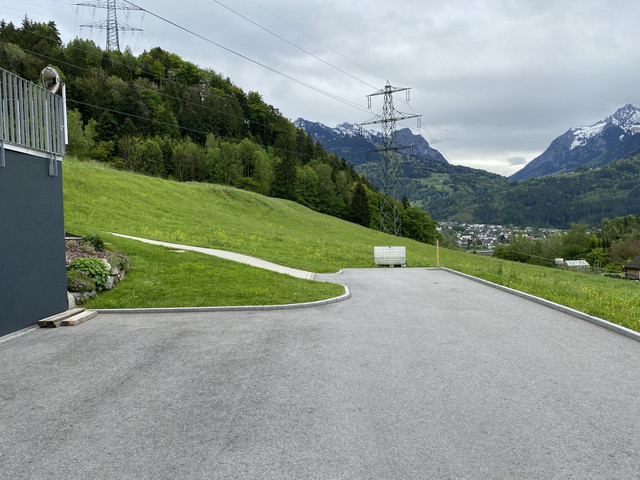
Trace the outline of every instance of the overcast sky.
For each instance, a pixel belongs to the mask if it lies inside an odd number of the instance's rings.
[[[360,123],[370,119],[366,96],[383,88],[388,80],[392,86],[412,88],[408,106],[404,94],[398,94],[394,106],[401,112],[423,114],[421,134],[452,163],[510,175],[544,151],[553,139],[574,126],[590,125],[610,115],[627,102],[640,107],[640,0],[447,0],[303,0],[191,0],[187,1],[137,0],[133,3],[147,10],[143,17],[140,12],[118,12],[119,23],[143,29],[143,33],[121,32],[121,48],[128,44],[136,55],[157,45],[203,68],[210,68],[227,77],[246,92],[256,91],[292,121],[299,117],[333,126],[343,122]],[[105,31],[80,26],[106,19],[106,10],[74,6],[92,0],[48,0],[0,1],[0,18],[20,23],[26,13],[33,21],[56,21],[64,43],[76,37],[90,38],[105,49]],[[382,97],[372,98],[373,114],[382,110]],[[415,119],[398,125],[416,128]]]

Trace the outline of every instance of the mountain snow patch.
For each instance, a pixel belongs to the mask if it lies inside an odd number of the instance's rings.
[[[604,120],[590,126],[573,128],[569,131],[574,134],[574,139],[570,147],[571,150],[575,148],[583,146],[592,138],[601,134],[604,129],[609,125],[614,125],[620,127],[624,132],[632,135],[640,132],[640,109],[630,104],[628,104],[617,110],[613,115],[608,117]],[[622,141],[623,136],[619,137]]]
[[[604,128],[607,124],[607,122],[600,122],[591,126],[585,127],[572,128],[571,131],[574,135],[574,139],[569,149],[572,150],[577,147],[583,146],[592,138],[598,135],[602,132]]]

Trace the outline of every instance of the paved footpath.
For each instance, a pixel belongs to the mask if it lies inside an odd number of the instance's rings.
[[[284,266],[254,257],[223,250],[185,245],[153,240],[137,237],[116,233],[110,233],[113,235],[150,244],[157,245],[179,250],[188,250],[229,260],[276,272],[285,274],[299,278],[313,280],[315,276],[315,273]]]
[[[104,315],[74,328],[38,329],[0,344],[0,477],[15,479],[73,478],[236,479],[515,479],[639,479],[640,475],[640,344],[636,341],[536,303],[439,269],[377,269],[347,270],[339,275],[318,275],[318,279],[348,284],[352,295],[348,301],[313,308],[284,310]]]

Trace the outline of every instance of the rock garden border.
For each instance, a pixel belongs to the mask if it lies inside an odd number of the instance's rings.
[[[100,260],[103,264],[108,275],[103,285],[90,291],[76,291],[68,286],[67,294],[68,298],[68,308],[72,309],[88,300],[96,297],[99,291],[104,291],[112,289],[125,278],[126,274],[130,269],[130,262],[128,258],[121,253],[108,250],[104,248],[104,242],[98,235],[90,235],[83,237],[76,235],[65,233],[65,257],[67,273],[75,260],[82,258],[94,258]]]

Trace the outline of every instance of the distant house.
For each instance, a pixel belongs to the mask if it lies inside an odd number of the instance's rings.
[[[640,280],[640,256],[638,256],[622,267],[625,273],[625,278],[636,280]]]

